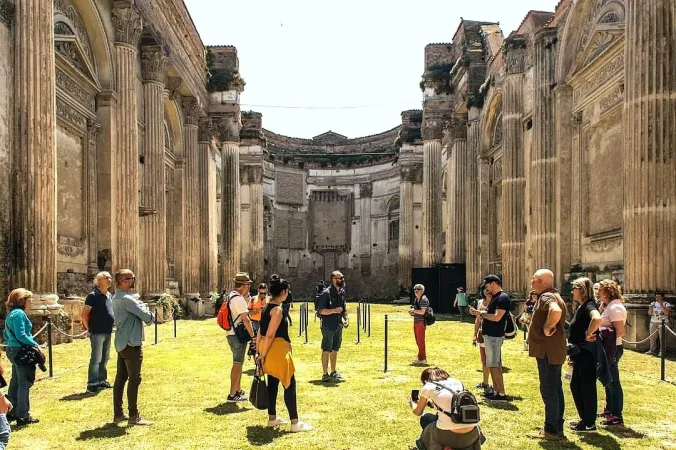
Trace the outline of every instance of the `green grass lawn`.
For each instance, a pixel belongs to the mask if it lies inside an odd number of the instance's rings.
[[[407,400],[410,390],[419,388],[420,368],[408,366],[416,355],[411,322],[390,322],[390,371],[383,374],[383,317],[406,319],[406,306],[372,306],[372,337],[362,337],[362,344],[356,345],[355,305],[350,305],[353,320],[345,335],[338,367],[347,380],[342,384],[322,384],[321,379],[319,323],[310,322],[308,346],[298,335],[298,303],[293,311],[293,350],[297,373],[300,418],[316,427],[312,432],[296,434],[266,428],[267,414],[244,402],[237,407],[226,403],[231,355],[224,333],[213,320],[178,322],[178,338],[174,339],[171,323],[159,326],[159,345],[153,346],[153,329],[148,328],[139,407],[143,416],[155,421],[154,426],[129,428],[112,425],[112,390],[107,390],[94,397],[83,397],[89,354],[88,340],[56,346],[54,358],[55,378],[37,381],[31,392],[32,413],[41,420],[39,424],[11,432],[10,449],[250,449],[256,447],[271,449],[408,449],[420,432],[417,418],[411,413]],[[629,428],[580,437],[568,432],[570,443],[535,443],[525,436],[542,425],[543,407],[539,394],[535,361],[525,355],[520,338],[504,345],[505,381],[508,393],[517,398],[512,404],[481,405],[482,427],[488,439],[484,449],[671,449],[676,448],[675,401],[676,385],[659,382],[659,359],[628,351],[621,363],[625,401],[625,422]],[[478,350],[471,345],[472,324],[441,320],[427,330],[428,361],[443,368],[470,387],[481,379]],[[574,405],[566,385],[566,420],[577,418]],[[249,391],[252,363],[246,360],[243,385]],[[283,417],[288,417],[280,393],[277,411]],[[667,374],[676,379],[676,363],[668,362]],[[115,358],[109,362],[109,381],[114,380]],[[600,389],[600,407],[604,397]]]

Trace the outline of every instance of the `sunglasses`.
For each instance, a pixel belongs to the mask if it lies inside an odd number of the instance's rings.
[[[415,291],[422,291],[422,289],[420,288],[415,288]]]
[[[121,281],[123,282],[129,280],[136,280],[136,277],[128,277],[130,278],[126,278]]]

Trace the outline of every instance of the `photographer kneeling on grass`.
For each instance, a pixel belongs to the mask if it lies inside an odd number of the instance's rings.
[[[460,381],[451,377],[448,373],[437,367],[425,369],[421,375],[422,389],[412,391],[410,402],[414,415],[421,416],[420,421],[423,432],[416,442],[418,450],[444,450],[450,448],[454,450],[478,450],[485,439],[478,426],[480,420],[479,411],[476,400],[471,393],[467,392]],[[428,413],[423,415],[426,406],[437,409],[438,413],[434,414]]]

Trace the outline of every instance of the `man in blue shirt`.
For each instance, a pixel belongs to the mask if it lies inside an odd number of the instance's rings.
[[[130,290],[134,289],[136,277],[130,269],[121,269],[115,275],[117,290],[112,300],[116,327],[115,348],[118,353],[117,366],[117,372],[113,388],[114,418],[115,423],[128,419],[128,425],[151,425],[152,422],[141,418],[137,404],[138,391],[141,381],[141,369],[143,357],[142,344],[144,337],[144,322],[149,325],[153,322],[153,315],[142,301],[136,299]],[[123,392],[127,379],[129,383],[127,393],[129,417],[125,417],[123,411]]]
[[[342,328],[348,326],[348,322],[345,298],[345,279],[341,272],[335,270],[331,275],[331,279],[332,285],[323,291],[318,301],[318,313],[321,319],[322,343],[321,342],[322,354],[322,360],[323,374],[322,381],[342,380],[342,375],[336,371],[337,355],[342,343]],[[331,373],[328,372],[329,360],[331,364]]]
[[[112,283],[112,278],[109,272],[104,271],[97,274],[95,278],[95,286],[92,292],[86,297],[85,304],[82,310],[82,325],[89,334],[91,345],[91,354],[88,374],[87,393],[96,394],[99,390],[113,387],[107,382],[107,364],[109,357],[111,342],[111,338],[114,322],[114,316],[112,302],[112,296],[108,290]]]

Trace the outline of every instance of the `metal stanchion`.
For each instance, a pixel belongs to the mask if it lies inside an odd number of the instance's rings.
[[[47,316],[47,333],[48,351],[48,355],[49,377],[52,378],[53,376],[53,353],[52,330],[52,325],[51,316]]]
[[[157,345],[158,343],[158,323],[157,314],[157,310],[156,308],[154,315],[154,324],[155,336],[154,345]]]
[[[369,338],[371,335],[371,303],[367,304],[367,309],[368,313],[367,315],[368,321],[368,325],[367,334]]]
[[[298,337],[301,337],[303,332],[303,304],[301,304],[299,314],[299,332]]]
[[[362,322],[363,331],[366,331],[366,303],[365,300],[362,304],[362,315],[363,313]]]
[[[177,336],[177,316],[175,311],[173,314],[174,333],[174,338],[178,337]]]
[[[359,302],[357,306],[357,342],[355,343],[359,344],[360,342],[361,319],[361,303]]]
[[[308,318],[309,320],[308,311],[308,304],[306,301],[304,308],[304,320],[305,340],[305,344],[309,343],[308,342]]]
[[[661,327],[660,332],[660,337],[661,359],[661,381],[666,381],[666,364],[665,360],[666,356],[666,338],[667,332],[665,319],[662,319]]]
[[[388,316],[386,313],[385,317],[384,328],[384,371],[386,374],[388,367]]]

